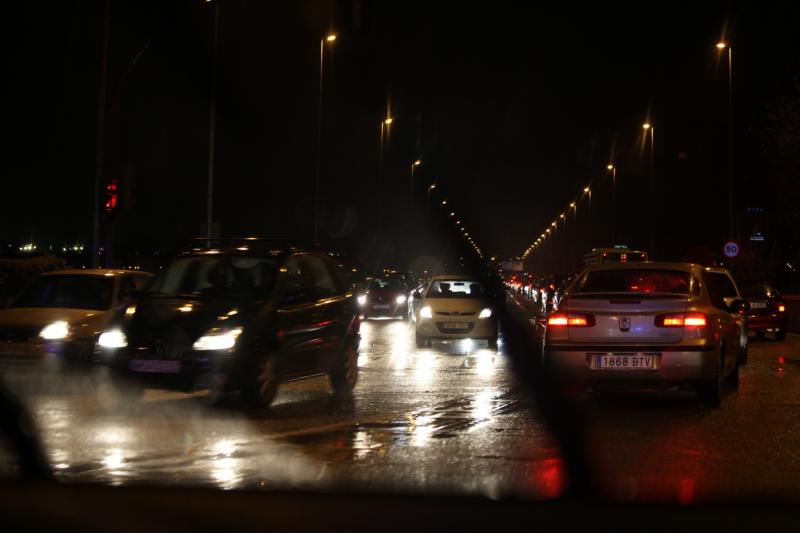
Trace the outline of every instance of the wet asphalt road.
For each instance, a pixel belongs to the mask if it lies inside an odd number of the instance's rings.
[[[431,348],[416,349],[411,324],[393,321],[369,321],[362,326],[359,382],[351,399],[333,397],[325,377],[282,385],[273,407],[268,412],[247,411],[235,397],[221,406],[204,406],[202,396],[149,390],[140,402],[109,393],[102,375],[65,378],[37,375],[27,371],[8,370],[4,375],[32,411],[57,478],[65,482],[207,486],[233,488],[371,489],[547,498],[559,496],[566,484],[564,465],[557,446],[524,388],[516,380],[502,342],[497,352],[475,342],[435,343]],[[676,391],[582,395],[579,404],[592,461],[612,498],[624,501],[690,502],[734,498],[786,498],[797,501],[800,487],[800,337],[791,336],[784,342],[751,339],[750,363],[742,369],[741,388],[727,396],[720,410],[699,406],[693,393]],[[0,449],[0,471],[12,476],[16,459]]]

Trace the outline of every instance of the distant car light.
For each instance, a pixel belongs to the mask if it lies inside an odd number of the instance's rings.
[[[423,318],[432,318],[433,313],[431,307],[427,306],[420,308],[420,316]]]
[[[362,306],[366,304],[367,298],[368,297],[364,294],[360,294],[362,295],[357,296],[357,300],[358,304]]]
[[[119,348],[127,347],[127,340],[125,335],[120,329],[114,329],[102,333],[98,339],[98,343],[101,347],[114,349]]]
[[[479,317],[481,319],[489,318],[492,316],[492,312],[490,308],[485,308],[480,312]]]
[[[60,340],[66,338],[70,332],[68,323],[64,321],[58,321],[50,324],[43,328],[40,333],[40,337],[46,340]]]
[[[241,327],[228,330],[220,330],[214,329],[201,336],[193,345],[193,349],[199,351],[222,350],[227,350],[234,347],[239,336],[242,332]]]
[[[398,304],[402,304],[406,302],[407,298],[405,295],[399,295],[396,299],[396,303]]]

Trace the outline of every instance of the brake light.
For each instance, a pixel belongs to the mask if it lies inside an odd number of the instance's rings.
[[[593,316],[589,315],[573,313],[568,314],[566,313],[557,313],[549,315],[546,325],[560,327],[566,326],[573,327],[593,327],[595,324],[595,320]]]
[[[705,315],[701,313],[687,313],[684,322],[684,327],[705,327],[707,324],[707,319]]]
[[[703,327],[707,326],[707,318],[705,314],[701,313],[678,313],[676,314],[672,314],[658,315],[655,319],[655,325],[658,327]]]
[[[778,312],[785,312],[786,310],[786,308],[784,304],[779,304],[778,307]]]

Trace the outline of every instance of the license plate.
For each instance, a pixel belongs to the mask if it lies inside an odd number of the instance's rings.
[[[470,325],[469,323],[459,322],[445,322],[440,326],[444,329],[460,330],[469,329]]]
[[[378,305],[373,305],[373,308],[376,309],[382,309],[380,310],[388,309],[392,306],[388,304],[376,304]]]
[[[27,348],[25,345],[13,344],[8,344],[6,345],[0,345],[0,355],[13,356],[23,356],[27,354]]]
[[[146,360],[134,359],[129,362],[129,369],[134,372],[153,373],[179,373],[181,370],[181,362],[174,360]]]
[[[590,364],[590,368],[594,369],[613,370],[624,370],[653,369],[657,369],[657,354],[591,354]]]
[[[768,306],[766,302],[751,302],[750,306],[752,310],[753,309],[764,309]]]

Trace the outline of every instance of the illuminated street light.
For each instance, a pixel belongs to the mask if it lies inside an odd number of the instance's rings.
[[[447,200],[443,200],[441,203],[442,207],[443,206],[447,205],[448,201]]]
[[[576,203],[574,202],[572,202],[569,204],[571,208],[575,208],[576,207]]]
[[[392,117],[388,117],[382,122],[387,126],[392,124],[393,120],[393,118]]]
[[[335,34],[330,34],[326,36],[325,40],[330,43],[334,42],[337,38],[337,35]]]
[[[584,189],[584,193],[589,193],[590,191],[590,187],[588,186],[587,185]]]
[[[716,48],[720,49],[721,50],[727,47],[727,45],[726,43],[721,41],[722,42],[720,42],[716,44]]]
[[[643,129],[647,130],[651,128],[651,125],[649,123],[645,123],[642,125]]]

